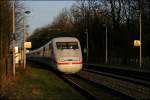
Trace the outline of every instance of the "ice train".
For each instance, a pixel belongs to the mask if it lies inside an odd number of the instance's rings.
[[[79,72],[82,68],[82,55],[80,43],[78,39],[74,37],[56,37],[58,38],[54,38],[49,42],[40,48],[35,50],[31,51],[27,54],[30,59],[32,59],[49,64],[55,69],[63,73],[67,74],[71,74]]]

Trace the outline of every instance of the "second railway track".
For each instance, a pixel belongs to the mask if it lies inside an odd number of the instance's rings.
[[[132,82],[127,79],[122,79],[122,76],[119,77],[119,75],[115,75],[115,76],[114,78],[114,74],[108,73],[97,71],[85,70],[85,69],[78,74],[80,77],[88,79],[92,81],[100,84],[107,87],[122,93],[132,97],[132,98],[139,99],[149,99],[150,91],[149,85],[148,87],[146,84],[146,86],[140,83],[140,85],[138,82],[137,84],[135,80],[132,80],[135,82]]]
[[[136,84],[145,86],[149,87],[150,86],[150,82],[148,80],[144,80],[133,77],[125,76],[120,74],[120,75],[115,74],[113,73],[105,72],[98,70],[100,71],[96,70],[94,70],[85,68],[82,70],[89,72],[101,75],[111,77],[117,79],[126,81]]]

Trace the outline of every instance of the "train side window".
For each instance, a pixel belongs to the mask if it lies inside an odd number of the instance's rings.
[[[49,44],[49,48],[48,55],[51,55],[52,51],[52,46],[53,45]]]
[[[52,49],[52,45],[50,43],[49,46],[49,50]]]
[[[47,46],[45,49],[45,54],[47,57],[48,48]]]
[[[45,46],[43,49],[43,57],[45,53]]]

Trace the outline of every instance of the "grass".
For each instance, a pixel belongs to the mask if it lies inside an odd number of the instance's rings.
[[[28,64],[26,71],[25,71],[22,69],[18,69],[17,71],[15,80],[11,79],[13,78],[7,79],[5,79],[4,83],[3,81],[2,92],[2,97],[5,99],[24,99],[28,100],[29,99],[33,99],[38,100],[36,99],[53,100],[80,100],[78,99],[83,100],[87,99],[78,92],[71,87],[66,83],[63,81],[57,76],[49,70],[44,69],[40,68],[38,68],[38,65],[33,65],[35,64],[31,65],[35,67],[30,67],[32,66]]]

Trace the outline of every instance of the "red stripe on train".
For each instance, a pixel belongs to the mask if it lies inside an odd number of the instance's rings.
[[[57,62],[57,64],[82,64],[82,62]]]
[[[56,64],[82,64],[82,62],[78,61],[80,62],[57,62],[56,60],[52,59],[50,60],[52,61]]]

